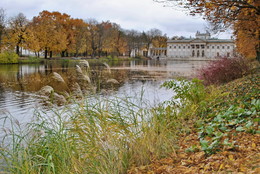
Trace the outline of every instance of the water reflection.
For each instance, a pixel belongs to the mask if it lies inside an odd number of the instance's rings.
[[[154,60],[149,60],[145,61],[119,61],[107,62],[107,66],[103,64],[105,62],[95,61],[90,61],[90,68],[83,66],[81,70],[89,76],[91,82],[91,86],[95,88],[97,93],[123,96],[125,95],[137,98],[142,92],[144,100],[150,101],[151,106],[168,99],[171,93],[173,92],[158,88],[165,80],[179,76],[191,76],[195,69],[205,64],[205,62],[193,61],[172,61],[162,60],[158,61]],[[7,111],[14,116],[21,117],[25,117],[32,114],[35,107],[39,108],[41,106],[37,93],[42,87],[48,85],[53,87],[55,91],[65,91],[69,93],[73,92],[73,86],[77,81],[76,65],[80,65],[80,61],[72,61],[63,60],[59,61],[49,61],[44,64],[20,65],[0,65],[0,111]],[[53,72],[57,72],[65,81],[65,87],[54,82],[53,77]],[[108,79],[115,79],[119,83],[108,83]],[[147,91],[144,94],[143,91]]]

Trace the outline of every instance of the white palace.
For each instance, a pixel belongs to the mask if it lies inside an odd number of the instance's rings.
[[[177,58],[204,59],[208,59],[220,57],[232,57],[234,54],[234,41],[231,39],[221,39],[211,38],[210,34],[209,32],[203,33],[197,32],[195,38],[191,38],[187,39],[187,38],[172,40],[168,40],[167,43],[167,48],[152,48],[150,49],[148,55],[150,52],[150,57],[154,57],[152,58],[158,57]]]

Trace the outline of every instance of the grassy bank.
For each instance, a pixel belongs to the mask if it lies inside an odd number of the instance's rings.
[[[41,63],[45,60],[43,58],[31,57],[32,56],[26,57],[20,57],[16,54],[12,52],[9,52],[5,51],[7,52],[0,53],[0,64],[22,64],[37,63]]]
[[[193,114],[188,115],[196,119],[187,118],[186,123],[186,127],[190,127],[190,132],[181,134],[176,152],[170,155],[166,158],[154,160],[151,164],[140,167],[134,167],[128,172],[132,174],[137,173],[214,173],[259,173],[260,169],[259,163],[260,153],[260,128],[259,124],[260,106],[260,74],[258,67],[253,73],[242,78],[230,82],[224,85],[217,87],[209,87],[205,89],[195,90],[198,91],[207,91],[205,96],[191,92],[203,98],[196,105],[193,101],[188,105],[189,111],[193,109]],[[194,101],[189,94],[182,93],[179,97],[187,100]],[[175,85],[169,86],[171,87],[178,91]],[[186,109],[180,109],[186,113]],[[185,90],[184,86],[181,91]]]
[[[72,61],[76,61],[84,59],[86,59],[91,62],[101,61],[106,62],[111,61],[115,61],[138,60],[143,59],[145,58],[140,58],[122,57],[112,57],[112,56],[96,58],[87,58],[81,57],[83,58],[64,57],[55,57],[46,59],[42,58],[35,57],[31,56],[27,57],[20,57],[16,54],[11,52],[3,52],[5,53],[0,53],[0,64],[26,64],[39,63],[43,63],[44,61],[53,60],[57,60]]]
[[[38,63],[42,63],[46,60],[45,59],[36,57],[21,57],[18,59],[18,63],[21,64],[29,64]]]
[[[155,108],[141,108],[128,98],[117,98],[105,100],[74,102],[76,103],[72,108],[68,106],[60,110],[54,110],[51,114],[35,113],[35,119],[32,123],[24,125],[9,117],[2,118],[7,126],[4,129],[5,135],[0,148],[1,171],[9,173],[98,173],[106,174],[127,173],[195,173],[232,172],[254,172],[258,170],[259,150],[259,122],[260,102],[259,90],[260,74],[257,69],[254,73],[218,87],[212,86],[205,87],[200,80],[175,80],[164,83],[164,87],[174,90],[176,94],[173,99]],[[244,163],[240,161],[250,161],[250,163]]]

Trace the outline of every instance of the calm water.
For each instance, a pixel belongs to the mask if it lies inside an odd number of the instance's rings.
[[[88,68],[81,66],[83,72],[88,74],[91,82],[91,88],[94,89],[88,95],[102,97],[112,96],[126,97],[133,97],[133,101],[142,96],[144,101],[150,105],[154,106],[159,103],[172,98],[173,92],[159,87],[165,81],[180,76],[191,76],[197,68],[198,68],[206,62],[194,61],[172,61],[162,60],[158,61],[154,60],[148,60],[146,61],[126,61],[108,62],[105,66],[102,62],[94,61],[89,61],[90,67]],[[45,107],[43,101],[39,96],[38,91],[44,86],[49,85],[53,87],[55,91],[66,91],[68,94],[72,92],[71,87],[77,80],[76,65],[80,64],[78,60],[72,61],[61,60],[57,61],[50,61],[43,64],[17,65],[0,65],[0,116],[11,115],[19,120],[27,120],[31,118],[35,109],[44,111],[48,111],[48,107]],[[65,88],[57,84],[55,84],[52,78],[54,72],[60,74],[64,80],[66,84]],[[118,83],[109,83],[108,79],[114,79],[118,81]]]

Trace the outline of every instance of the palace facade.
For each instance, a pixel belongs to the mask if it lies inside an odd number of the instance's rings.
[[[187,39],[187,38],[172,40],[168,40],[167,43],[167,58],[208,58],[227,57],[231,57],[234,55],[234,51],[235,45],[233,40],[231,39],[223,39],[211,38],[209,32],[203,33],[197,32],[195,38],[191,38]]]

